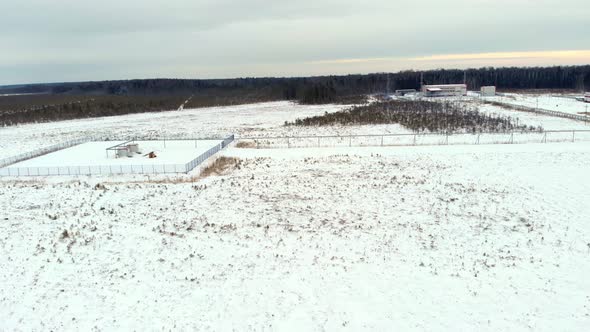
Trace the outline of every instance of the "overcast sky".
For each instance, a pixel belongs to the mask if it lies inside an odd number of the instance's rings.
[[[398,71],[404,69],[454,68],[516,65],[590,64],[590,0],[432,0],[412,1],[374,0],[246,0],[240,1],[218,0],[104,0],[96,1],[72,0],[5,0],[0,7],[0,84],[165,77],[176,78],[214,78],[260,76],[297,76]]]

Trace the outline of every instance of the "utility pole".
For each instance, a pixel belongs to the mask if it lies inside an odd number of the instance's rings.
[[[421,72],[420,81],[420,91],[422,91],[423,83],[424,82],[423,77],[423,72]]]

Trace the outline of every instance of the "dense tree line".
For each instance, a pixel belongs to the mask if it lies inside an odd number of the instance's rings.
[[[0,94],[19,93],[36,93],[41,95],[33,95],[0,97],[0,111],[2,115],[2,124],[70,119],[76,117],[87,117],[107,115],[116,115],[178,108],[183,101],[192,96],[186,108],[229,105],[280,100],[290,100],[307,104],[340,103],[363,103],[367,94],[393,92],[397,89],[419,89],[421,83],[430,84],[461,83],[465,78],[469,89],[476,89],[484,85],[495,85],[501,90],[524,89],[545,89],[590,90],[590,65],[582,66],[570,66],[519,68],[487,68],[460,70],[403,71],[396,73],[382,73],[363,75],[329,76],[290,78],[251,78],[195,80],[185,79],[151,79],[23,85],[0,87]]]
[[[54,94],[89,95],[167,95],[176,94],[202,96],[249,94],[256,93],[257,98],[265,100],[297,100],[307,103],[315,103],[332,102],[340,96],[379,93],[401,89],[420,89],[421,79],[426,84],[462,83],[465,77],[469,89],[477,89],[485,85],[494,85],[501,89],[551,89],[590,90],[590,65],[580,66],[531,67],[522,68],[512,67],[495,68],[491,67],[475,69],[455,70],[404,71],[395,73],[381,73],[360,75],[304,77],[296,78],[249,78],[196,80],[188,79],[150,79],[69,83],[39,84],[0,88],[0,93],[37,93],[42,92]]]
[[[347,110],[296,120],[285,125],[308,126],[346,125],[389,124],[400,124],[407,128],[417,132],[504,132],[516,130],[527,131],[541,130],[538,128],[516,125],[512,118],[481,114],[476,108],[459,103],[417,100],[395,100],[391,101],[353,107]]]
[[[95,96],[91,98],[81,98],[78,96],[68,100],[61,100],[57,103],[53,100],[46,100],[51,103],[43,104],[38,103],[18,109],[12,107],[9,109],[2,109],[0,104],[0,125],[5,126],[13,125],[21,123],[45,122],[84,118],[110,116],[125,114],[160,111],[165,110],[175,110],[183,103],[186,98],[178,96],[146,97],[144,96]]]

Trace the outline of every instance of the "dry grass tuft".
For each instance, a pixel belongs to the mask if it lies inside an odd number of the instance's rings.
[[[200,176],[202,178],[207,177],[213,175],[221,175],[233,169],[239,169],[242,161],[238,158],[228,157],[223,156],[218,158],[210,165],[201,171]]]
[[[255,142],[251,141],[240,141],[236,143],[235,147],[238,148],[255,148],[256,146]]]
[[[228,173],[234,169],[240,169],[242,164],[242,160],[238,158],[222,156],[218,158],[211,164],[202,170],[200,174],[192,176],[180,176],[168,177],[152,179],[148,178],[147,180],[115,182],[104,182],[112,185],[146,184],[170,184],[193,183],[205,177],[216,175],[223,175]]]

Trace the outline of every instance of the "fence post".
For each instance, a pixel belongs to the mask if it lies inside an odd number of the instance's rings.
[[[447,131],[445,139],[445,144],[448,145],[449,143],[449,134]]]
[[[480,134],[477,135],[476,144],[478,145],[480,142]]]
[[[381,146],[383,146],[384,142],[384,135],[382,135],[381,138]]]
[[[573,130],[572,133],[572,142],[575,142],[575,130]]]
[[[413,145],[416,145],[416,134],[414,134],[413,139]]]
[[[510,140],[510,144],[513,144],[513,140],[514,142],[513,137],[513,133],[511,133]]]
[[[349,147],[353,146],[351,145],[352,143],[352,135],[350,135],[349,138]]]
[[[290,147],[290,140],[288,136],[287,138],[287,143],[289,149]]]

